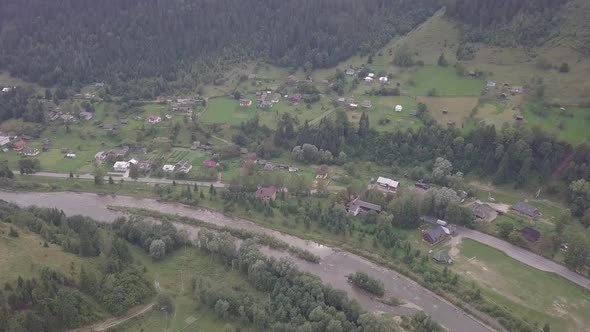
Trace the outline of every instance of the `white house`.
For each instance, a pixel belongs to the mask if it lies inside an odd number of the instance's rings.
[[[357,108],[358,106],[359,105],[355,103],[351,103],[348,105],[352,108]]]
[[[163,171],[168,172],[173,172],[175,168],[175,165],[171,165],[167,164],[162,167]]]
[[[66,158],[73,159],[77,158],[76,157],[76,154],[74,153],[67,153],[66,156]]]
[[[371,78],[374,78],[375,76],[375,74],[373,73],[368,73],[368,75],[367,76]]]
[[[2,90],[2,92],[6,93],[11,91],[11,88],[7,87],[4,87]]]
[[[370,83],[373,81],[373,78],[368,76],[364,78],[365,82]]]
[[[113,166],[113,170],[117,172],[126,172],[129,168],[129,162],[121,161],[117,161]]]
[[[386,188],[388,190],[393,191],[397,190],[398,186],[399,186],[399,182],[395,181],[395,180],[383,177],[380,176],[377,180],[377,184],[382,187]]]
[[[10,138],[7,136],[0,136],[0,146],[3,146],[9,143],[10,142]]]
[[[380,82],[384,84],[388,82],[388,77],[379,77],[379,82]]]
[[[137,165],[138,163],[139,162],[135,159],[132,159],[127,162],[130,164]]]
[[[494,88],[496,85],[496,83],[492,81],[488,81],[486,84],[486,87],[489,88]]]
[[[403,109],[402,105],[396,105],[395,107],[395,111],[397,112],[401,112]]]

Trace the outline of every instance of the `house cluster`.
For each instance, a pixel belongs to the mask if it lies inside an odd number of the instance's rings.
[[[28,146],[27,143],[33,139],[30,135],[22,135],[21,137],[13,141],[11,145],[12,149],[17,152],[21,155],[30,157],[37,156],[40,152],[38,148]],[[7,137],[10,142],[10,136],[1,136],[0,139],[4,145],[9,143],[5,141]]]
[[[170,173],[174,172],[179,173],[183,173],[187,174],[188,173],[192,170],[192,164],[190,161],[184,160],[185,161],[180,161],[173,165],[171,164],[167,164],[163,165],[162,170],[165,172]]]
[[[171,101],[170,106],[171,111],[182,114],[192,114],[194,105],[196,104],[196,100],[193,98],[179,98],[174,101]]]
[[[126,157],[130,149],[130,147],[126,145],[119,147],[117,147],[109,151],[101,151],[95,154],[95,161],[99,162],[99,163],[112,156],[112,158],[117,159],[122,159]]]
[[[281,94],[276,91],[268,90],[263,91],[256,91],[256,98],[259,108],[266,109],[271,108],[275,104],[279,102],[281,98]],[[251,105],[251,101],[248,99],[240,99],[240,106],[247,107]]]
[[[262,170],[266,171],[285,170],[292,173],[297,172],[298,172],[298,168],[285,164],[276,164],[269,162],[265,160],[256,160],[255,162],[262,167]]]
[[[509,83],[505,82],[500,85],[502,91],[500,95],[501,98],[507,98],[509,93],[513,95],[522,94],[524,90],[522,86],[511,86]],[[491,81],[487,81],[486,84],[485,90],[488,91],[496,88],[499,85],[495,82]]]
[[[365,82],[370,84],[371,83],[375,81],[376,77],[374,73],[371,72],[367,74],[367,75],[364,79]],[[389,84],[389,80],[388,77],[384,76],[380,76],[382,77],[378,77],[378,81],[382,84]]]

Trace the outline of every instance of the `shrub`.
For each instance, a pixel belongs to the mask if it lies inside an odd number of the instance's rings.
[[[350,281],[357,286],[373,294],[380,296],[384,295],[385,292],[383,283],[379,280],[371,277],[365,272],[358,271],[353,274],[348,276],[349,281]]]

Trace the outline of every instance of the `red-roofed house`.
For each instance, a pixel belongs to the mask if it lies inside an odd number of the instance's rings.
[[[12,144],[13,150],[17,151],[21,151],[22,150],[26,147],[26,143],[25,141],[21,139],[16,142]]]
[[[265,200],[266,201],[270,200],[274,201],[276,198],[276,191],[277,193],[276,187],[272,186],[268,187],[262,187],[257,190],[255,195],[257,199]]]
[[[256,155],[254,154],[250,154],[248,155],[244,158],[244,162],[247,163],[256,163],[257,159]]]
[[[207,160],[203,161],[203,166],[206,168],[213,168],[217,166],[217,162],[213,160]]]

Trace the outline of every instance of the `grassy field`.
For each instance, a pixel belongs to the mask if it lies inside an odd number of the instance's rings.
[[[418,101],[426,105],[430,114],[437,122],[443,126],[447,126],[447,121],[454,121],[457,126],[461,126],[467,121],[469,116],[478,103],[478,99],[474,97],[419,97]],[[447,114],[442,113],[443,110],[448,110]]]
[[[566,107],[566,111],[571,113],[572,116],[562,116],[559,107],[552,107],[547,110],[547,115],[543,117],[534,112],[533,109],[544,107],[538,104],[529,103],[524,108],[523,113],[525,120],[530,127],[540,127],[545,131],[554,134],[560,139],[573,144],[590,143],[590,109],[586,108],[572,107]]]
[[[409,86],[402,88],[402,92],[418,96],[426,96],[431,89],[436,89],[436,96],[479,96],[484,86],[484,81],[473,78],[457,75],[455,68],[451,67],[442,68],[444,67],[426,65],[426,66],[416,68],[411,71],[411,78],[414,83]]]
[[[245,108],[241,108],[237,100],[226,97],[220,97],[218,98],[213,98],[209,100],[207,110],[201,115],[200,119],[203,123],[212,124],[218,124],[237,125],[254,117],[256,113],[256,109],[253,103],[252,107]]]
[[[241,295],[257,299],[264,299],[263,294],[256,291],[246,280],[244,276],[226,267],[215,257],[202,254],[198,249],[190,248],[181,249],[166,257],[163,261],[155,262],[138,247],[133,246],[132,250],[139,263],[146,266],[148,275],[159,282],[162,291],[171,294],[175,300],[176,310],[174,316],[168,317],[162,312],[156,310],[121,329],[125,331],[162,331],[169,329],[178,331],[185,328],[189,331],[220,331],[227,325],[238,327],[243,331],[253,331],[255,330],[236,321],[226,322],[218,319],[211,310],[200,304],[192,293],[191,282],[193,278],[203,278],[212,283],[213,287],[230,288]],[[196,319],[194,323],[188,324],[192,318]]]
[[[77,270],[83,264],[97,264],[101,261],[100,258],[82,258],[76,255],[64,252],[61,247],[51,244],[46,248],[43,246],[44,240],[36,234],[26,230],[17,228],[20,237],[16,238],[8,236],[10,226],[5,223],[0,223],[0,284],[7,282],[14,282],[19,276],[28,277],[37,276],[41,267],[48,267],[60,271],[68,275],[71,273],[70,268],[72,262]]]
[[[360,115],[364,111],[368,114],[369,118],[370,127],[381,132],[387,132],[403,130],[410,128],[416,129],[423,125],[419,119],[408,114],[416,109],[417,103],[413,98],[400,96],[396,97],[386,97],[364,96],[358,100],[370,100],[372,104],[372,108],[368,109],[360,109],[356,111],[348,111],[349,119],[353,122],[357,124],[360,119]],[[403,112],[394,112],[395,105],[403,105]],[[390,123],[381,124],[379,120],[390,119]]]
[[[499,304],[511,311],[528,318],[533,321],[548,322],[553,330],[560,331],[580,331],[586,329],[590,324],[590,318],[587,314],[590,310],[590,292],[557,276],[534,269],[515,260],[492,248],[475,241],[464,239],[460,247],[460,255],[456,257],[453,269],[485,286],[483,291],[492,297]]]

